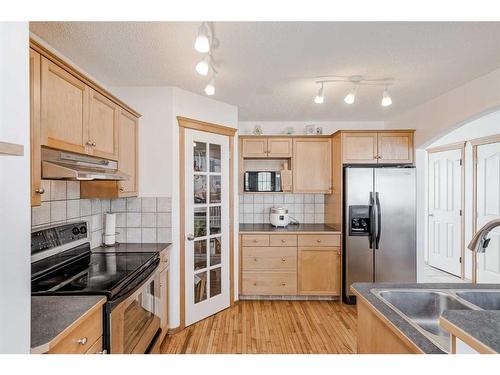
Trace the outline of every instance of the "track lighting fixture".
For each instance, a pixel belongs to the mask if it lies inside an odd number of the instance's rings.
[[[381,106],[386,107],[392,105],[392,99],[389,94],[388,87],[394,84],[395,80],[392,78],[368,78],[358,75],[352,76],[325,76],[317,77],[316,83],[321,85],[317,95],[315,96],[314,101],[316,104],[320,104],[324,103],[324,84],[337,83],[345,84],[348,83],[351,85],[351,89],[344,98],[344,102],[349,105],[353,104],[356,100],[357,91],[360,86],[379,86],[385,87],[382,97]]]
[[[321,87],[319,88],[318,93],[314,99],[314,102],[317,104],[323,104],[324,100],[324,87],[323,83],[321,83]]]
[[[196,71],[201,75],[205,76],[207,75],[211,64],[210,57],[211,56],[207,55],[203,58],[203,60],[199,62],[196,66]]]
[[[198,34],[196,38],[194,46],[195,50],[202,53],[206,53],[210,51],[210,44],[206,22],[202,22],[198,30]]]
[[[205,94],[208,96],[213,96],[215,93],[215,75],[214,73],[210,81],[206,86],[204,90]]]
[[[388,107],[388,106],[392,105],[392,100],[390,96],[387,88],[386,88],[383,93],[382,97],[381,104],[383,107]]]
[[[344,101],[347,104],[353,104],[355,101],[356,89],[354,88],[345,96]]]

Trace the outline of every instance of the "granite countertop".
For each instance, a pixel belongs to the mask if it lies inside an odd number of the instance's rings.
[[[495,353],[500,353],[500,310],[482,310],[478,311],[456,310],[448,310],[443,312],[441,319],[441,324],[452,333],[470,346],[480,352]]]
[[[446,353],[418,330],[403,318],[388,305],[371,292],[372,289],[383,288],[392,288],[429,289],[499,289],[499,284],[477,284],[455,283],[400,283],[396,284],[388,283],[355,283],[351,286],[351,290],[363,298],[382,315],[388,320],[412,342],[426,354],[441,354]],[[481,311],[468,310],[467,313],[476,313]]]
[[[258,232],[263,233],[314,233],[318,232],[331,233],[341,233],[339,228],[332,226],[324,224],[304,224],[294,225],[290,224],[284,228],[281,227],[277,228],[270,224],[239,224],[239,233],[254,233]]]
[[[114,246],[110,247],[104,246],[100,246],[93,249],[92,248],[92,252],[159,252],[169,247],[173,243],[118,243]]]
[[[64,337],[67,330],[71,328],[78,320],[94,311],[106,302],[106,298],[102,296],[31,296],[31,353],[46,353]]]

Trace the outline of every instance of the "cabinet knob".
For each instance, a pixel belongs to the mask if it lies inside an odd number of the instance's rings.
[[[92,146],[93,144],[94,143],[90,140],[89,140],[85,143],[89,146]]]
[[[124,190],[123,186],[122,188],[121,186],[119,189],[120,192],[123,192]]]
[[[96,143],[94,140],[92,143],[93,148],[94,147],[96,147]]]
[[[282,281],[281,286],[286,286],[286,284],[287,283],[283,282]]]
[[[257,286],[257,282],[254,282],[253,285],[256,286]]]
[[[287,241],[285,239],[281,239],[281,242],[284,243]]]
[[[286,258],[282,257],[284,258],[281,258],[281,261],[284,262],[286,261]]]
[[[320,243],[321,243],[321,239],[317,239],[317,242]]]
[[[40,194],[40,195],[45,193],[45,189],[41,187],[37,189],[36,188],[35,193]]]
[[[103,350],[103,351],[98,352],[95,354],[101,354],[102,355],[107,354],[107,350]]]
[[[256,243],[258,242],[257,239],[254,239],[253,242]]]
[[[254,258],[254,261],[257,262],[259,260],[256,258]]]
[[[77,341],[81,346],[82,344],[82,346],[86,344],[88,340],[87,337],[84,337],[77,340]]]

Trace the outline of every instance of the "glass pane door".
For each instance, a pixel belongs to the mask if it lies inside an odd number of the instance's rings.
[[[228,238],[229,232],[228,190],[229,184],[229,162],[228,137],[186,129],[185,145],[186,165],[186,221],[185,226],[187,235],[185,244],[186,256],[186,325],[190,324],[229,306]]]

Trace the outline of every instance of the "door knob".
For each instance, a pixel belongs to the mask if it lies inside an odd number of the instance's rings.
[[[40,194],[40,195],[45,193],[45,189],[41,187],[37,189],[36,188],[35,193]]]
[[[77,340],[77,341],[80,345],[84,345],[86,344],[88,340],[87,337],[84,337]]]
[[[195,238],[196,237],[192,234],[187,234],[187,240],[189,241],[193,241]]]

